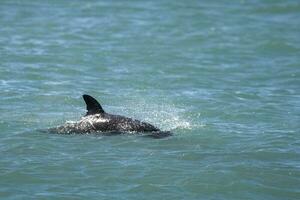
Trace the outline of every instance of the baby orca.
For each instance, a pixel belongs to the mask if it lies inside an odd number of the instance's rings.
[[[84,94],[83,98],[86,104],[87,113],[79,121],[75,122],[69,122],[61,126],[49,129],[50,133],[69,134],[78,134],[95,133],[99,133],[105,135],[114,135],[126,133],[131,134],[142,134],[148,137],[157,138],[162,138],[173,135],[168,131],[162,131],[158,128],[146,122],[144,122],[134,119],[119,115],[110,114],[105,112],[99,102],[94,98],[88,95]]]

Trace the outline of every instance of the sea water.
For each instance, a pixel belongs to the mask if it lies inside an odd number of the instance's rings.
[[[300,199],[300,194],[300,5],[299,1],[189,1],[83,1],[35,1],[1,0],[0,9],[0,199],[199,199]],[[79,120],[86,112],[82,94],[88,94],[97,98],[106,112],[123,115],[151,123],[163,130],[174,132],[173,136],[162,139],[154,139],[133,135],[106,136],[96,135],[67,135],[49,134],[39,131],[71,121]]]

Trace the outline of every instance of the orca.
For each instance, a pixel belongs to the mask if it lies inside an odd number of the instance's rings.
[[[161,138],[173,135],[170,131],[162,131],[158,128],[151,124],[127,117],[119,115],[110,114],[105,111],[97,100],[91,96],[85,94],[82,96],[86,104],[87,113],[79,121],[75,122],[68,122],[63,125],[53,128],[49,129],[50,133],[67,134],[78,134],[99,133],[103,135],[114,135],[126,133],[133,134],[142,134],[149,137],[156,138]]]

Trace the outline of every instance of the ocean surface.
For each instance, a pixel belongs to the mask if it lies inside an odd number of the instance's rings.
[[[0,199],[10,200],[27,199],[171,199],[197,200],[202,199],[248,199],[279,200],[300,199],[300,1],[270,1],[189,1],[82,1],[35,1],[1,0],[0,6]],[[166,131],[172,131],[175,135],[162,139],[153,139],[135,135],[104,136],[91,134],[87,135],[68,135],[50,134],[40,131],[63,124],[68,121],[76,121],[86,113],[82,94],[89,94],[97,98],[107,112],[123,115],[148,122]]]

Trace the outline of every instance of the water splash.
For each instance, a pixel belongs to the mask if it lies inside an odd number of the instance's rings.
[[[200,123],[200,113],[196,116],[189,116],[186,109],[180,108],[179,106],[169,102],[165,101],[158,103],[154,101],[146,101],[140,98],[133,101],[125,101],[125,105],[121,107],[123,108],[118,107],[118,108],[114,107],[112,112],[121,114],[138,119],[144,121],[148,122],[158,127],[163,130],[168,130],[170,131],[180,129],[190,130],[196,128],[203,127],[204,125]]]

